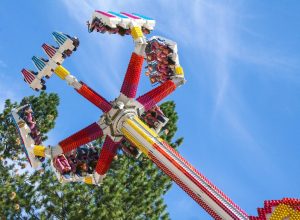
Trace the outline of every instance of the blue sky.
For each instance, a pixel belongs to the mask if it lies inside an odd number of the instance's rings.
[[[256,215],[256,208],[262,206],[264,200],[288,197],[300,197],[299,157],[300,153],[300,30],[300,2],[295,0],[283,1],[208,1],[199,0],[181,1],[177,0],[103,1],[60,0],[54,1],[12,1],[0,1],[0,110],[5,99],[20,100],[23,96],[35,94],[23,81],[20,71],[23,67],[34,68],[31,59],[32,55],[45,56],[40,47],[43,42],[54,43],[50,32],[56,30],[78,36],[81,41],[78,51],[69,59],[64,64],[73,74],[109,99],[117,96],[133,47],[133,43],[130,37],[125,37],[88,33],[85,23],[90,17],[94,9],[118,11],[137,12],[156,19],[157,25],[153,34],[167,37],[178,43],[180,61],[185,71],[187,83],[168,98],[176,101],[178,114],[180,118],[178,136],[186,138],[179,152],[249,214]],[[65,137],[98,119],[101,112],[81,97],[56,76],[47,81],[48,92],[57,92],[60,96],[59,117],[55,128],[49,135],[48,143],[53,145]],[[172,219],[210,219],[194,201],[174,185],[165,197]],[[139,95],[152,88],[144,75],[139,88]]]

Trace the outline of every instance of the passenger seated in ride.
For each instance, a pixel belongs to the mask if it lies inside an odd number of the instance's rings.
[[[157,70],[162,73],[167,73],[168,69],[168,65],[159,63],[157,66]]]
[[[63,53],[64,56],[65,54],[65,57],[70,57],[72,53],[72,51],[70,50],[65,50]]]
[[[146,54],[153,53],[153,49],[152,51],[150,40],[149,43],[148,41],[145,49],[145,52]]]
[[[170,56],[169,58],[168,56],[167,61],[169,65],[175,65],[175,63]]]
[[[164,74],[162,74],[159,76],[158,77],[157,81],[161,82],[162,83],[170,79],[169,78],[169,77]]]
[[[88,165],[88,171],[86,171],[90,174],[92,174],[94,171],[97,164],[97,160],[93,160],[89,162]]]
[[[28,125],[31,132],[31,134],[35,135],[37,132],[36,122],[33,120],[32,120],[28,122]]]
[[[37,76],[38,74],[38,72],[34,71],[31,70],[30,72]]]
[[[155,126],[154,127],[155,119],[155,118],[150,115],[152,114],[148,113],[147,113],[144,119],[146,123],[150,128],[154,128]]]
[[[151,77],[150,80],[153,85],[155,83],[158,82],[157,78],[155,77]]]
[[[97,150],[95,150],[97,149],[93,147],[88,149],[89,150],[88,154],[88,158],[90,161],[93,160],[98,160],[99,154]]]
[[[38,134],[34,139],[35,145],[40,145],[42,142],[42,138],[40,134]]]
[[[29,107],[27,107],[24,111],[24,119],[27,123],[31,123],[33,119],[32,114],[32,109]]]
[[[165,53],[169,55],[174,52],[173,51],[173,50],[168,44],[167,47],[164,52]]]
[[[62,154],[53,159],[53,164],[54,166],[60,174],[65,175],[65,174],[69,174],[71,170],[71,168],[64,154]]]
[[[94,18],[91,24],[90,25],[89,21],[87,21],[88,31],[91,32],[97,27],[98,27],[100,22],[98,18]]]
[[[71,168],[71,172],[74,173],[76,172],[76,168],[77,168],[78,161],[76,157],[76,151],[72,152],[71,153],[71,154],[67,156],[67,159],[69,163]]]
[[[149,72],[152,73],[154,70],[154,68],[150,65],[147,66]]]
[[[124,36],[129,33],[127,31],[129,30],[127,29],[122,28],[124,27],[118,26],[117,26],[118,30],[118,34],[122,35],[120,36]]]
[[[163,65],[164,64],[168,65],[169,64],[167,58],[164,59],[160,61]]]
[[[47,63],[49,60],[44,58],[40,58],[41,60]]]
[[[156,116],[155,116],[160,122],[164,123],[165,121],[164,114],[160,108],[159,106],[155,106],[153,109],[154,112],[155,110]]]
[[[167,57],[163,55],[161,54],[163,53],[161,53],[157,55],[157,61],[163,63],[166,61]]]
[[[87,163],[81,162],[83,163],[79,163],[77,166],[76,170],[76,174],[78,174],[80,176],[86,176],[88,169]]]
[[[118,28],[112,28],[108,26],[106,26],[106,30],[109,34],[113,34],[118,33]]]
[[[30,113],[25,116],[26,118],[26,122],[29,124],[36,124],[36,122],[32,113]]]
[[[153,41],[151,44],[151,50],[154,51],[158,50],[160,47],[159,43],[157,41]]]
[[[146,58],[148,62],[151,62],[156,60],[156,54],[154,53],[149,53],[148,55],[147,53],[147,58]]]
[[[157,129],[160,123],[164,123],[165,121],[164,116],[163,118],[163,113],[158,106],[156,106],[154,107],[146,113],[144,119],[148,125],[152,128]]]
[[[37,158],[40,162],[44,162],[45,161],[45,157],[43,157],[37,156]]]
[[[77,149],[77,159],[81,161],[86,161],[88,158],[88,149],[86,148],[81,147]]]
[[[106,31],[106,27],[105,26],[100,20],[96,18],[92,23],[90,26],[89,30],[91,30],[88,32],[92,32],[95,28],[97,32],[105,33],[104,32]],[[89,23],[88,24],[89,26]]]
[[[144,27],[142,27],[142,30],[143,34],[149,34],[150,32],[150,30]]]
[[[104,33],[106,32],[106,27],[104,26],[99,26],[101,27],[97,27],[97,32]]]
[[[157,58],[158,57],[162,60],[167,59],[168,54],[164,53],[165,48],[164,50],[158,50],[157,54]]]
[[[30,134],[33,139],[37,137],[39,134],[38,129],[37,131],[36,123],[32,114],[33,111],[32,110],[30,107],[27,107],[24,111],[24,119],[26,123],[27,123],[30,130]]]
[[[123,152],[128,155],[133,157],[137,157],[139,153],[139,152],[136,147],[133,146],[128,142],[124,139],[123,139],[120,144],[120,146]]]

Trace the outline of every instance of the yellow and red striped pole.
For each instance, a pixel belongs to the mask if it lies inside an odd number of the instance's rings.
[[[235,219],[244,220],[248,219],[248,215],[239,207],[234,203],[220,190],[215,186],[205,177],[200,173],[190,164],[176,151],[163,140],[151,129],[136,116],[133,116],[128,118],[124,121],[120,130],[128,140],[144,153],[147,156],[188,194],[201,206],[215,219]]]

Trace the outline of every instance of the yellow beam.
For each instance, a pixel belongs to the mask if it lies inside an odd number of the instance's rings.
[[[144,138],[146,142],[150,143],[152,146],[154,143],[154,142],[150,136],[146,133],[137,125],[135,121],[128,118],[129,119],[126,119],[127,124],[133,129],[141,136]],[[147,127],[143,122],[137,120],[137,117],[133,118],[138,122],[138,124],[145,128],[148,132],[151,132],[151,130],[149,127],[147,130]],[[142,125],[144,124],[144,126]]]
[[[84,178],[84,182],[87,184],[93,184],[93,182],[92,177],[89,176]]]
[[[142,152],[147,156],[148,156],[148,150],[144,147],[142,143],[137,140],[134,136],[123,127],[121,130],[121,131],[126,138]]]
[[[180,66],[176,66],[175,69],[175,73],[178,75],[184,75],[184,72],[182,67]]]
[[[135,40],[141,37],[143,37],[143,33],[142,32],[141,27],[137,26],[135,26],[131,28],[131,34],[134,39]]]
[[[58,65],[55,69],[54,71],[58,77],[59,76],[62,80],[65,80],[66,76],[70,74],[69,71],[62,66],[60,65]]]
[[[134,120],[138,122],[138,124],[144,128],[146,130],[154,137],[158,137],[158,134],[150,128],[136,116],[135,115]]]
[[[33,152],[35,156],[45,157],[45,151],[46,147],[41,145],[34,145]]]

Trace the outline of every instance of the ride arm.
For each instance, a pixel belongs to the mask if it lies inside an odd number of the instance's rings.
[[[137,26],[133,23],[132,22],[131,29],[131,36],[132,36],[135,43],[135,46],[134,53],[138,54],[136,55],[144,56],[145,52],[146,44],[147,46],[147,41],[142,31],[140,26]]]
[[[131,56],[130,60],[120,92],[129,98],[135,98],[139,82],[143,64],[144,58],[144,53],[146,45],[147,44],[146,39],[143,34],[140,27],[132,25],[131,30],[131,34],[135,43],[135,47],[134,51]]]
[[[50,150],[49,155],[50,153],[51,157],[55,157],[61,154],[64,154],[73,150],[81,146],[99,138],[103,136],[103,131],[100,126],[96,123],[92,123],[92,124],[86,127],[72,135],[65,139],[61,141],[60,141],[58,145],[54,147],[51,147]]]
[[[66,80],[69,85],[73,87],[80,94],[85,98],[96,106],[104,112],[108,112],[112,107],[110,103],[103,97],[85,84],[86,83],[80,82],[78,81],[75,76],[71,75],[67,69],[60,65],[58,65],[56,69],[54,71],[58,77],[59,76],[62,80]]]
[[[129,117],[123,121],[121,128],[119,128],[126,138],[128,140],[139,149],[147,156],[164,172],[186,192],[201,206],[215,219],[225,219],[229,220],[231,219],[248,220],[248,215],[235,204],[223,193],[206,178],[200,173],[190,164],[175,150],[166,142],[162,139],[136,116],[134,117]]]
[[[89,181],[87,181],[87,183],[94,184],[100,184],[103,180],[106,174],[109,169],[114,157],[116,155],[119,143],[114,141],[113,140],[109,135],[107,135],[103,144],[99,157],[95,170],[95,172],[92,179]]]
[[[182,84],[184,83],[184,78],[174,78],[171,80],[169,80],[165,82],[159,86],[155,88],[141,96],[137,98],[137,100],[141,107],[139,109],[139,113],[140,115],[144,112],[149,110],[150,109],[154,106],[173,92],[178,87]]]

